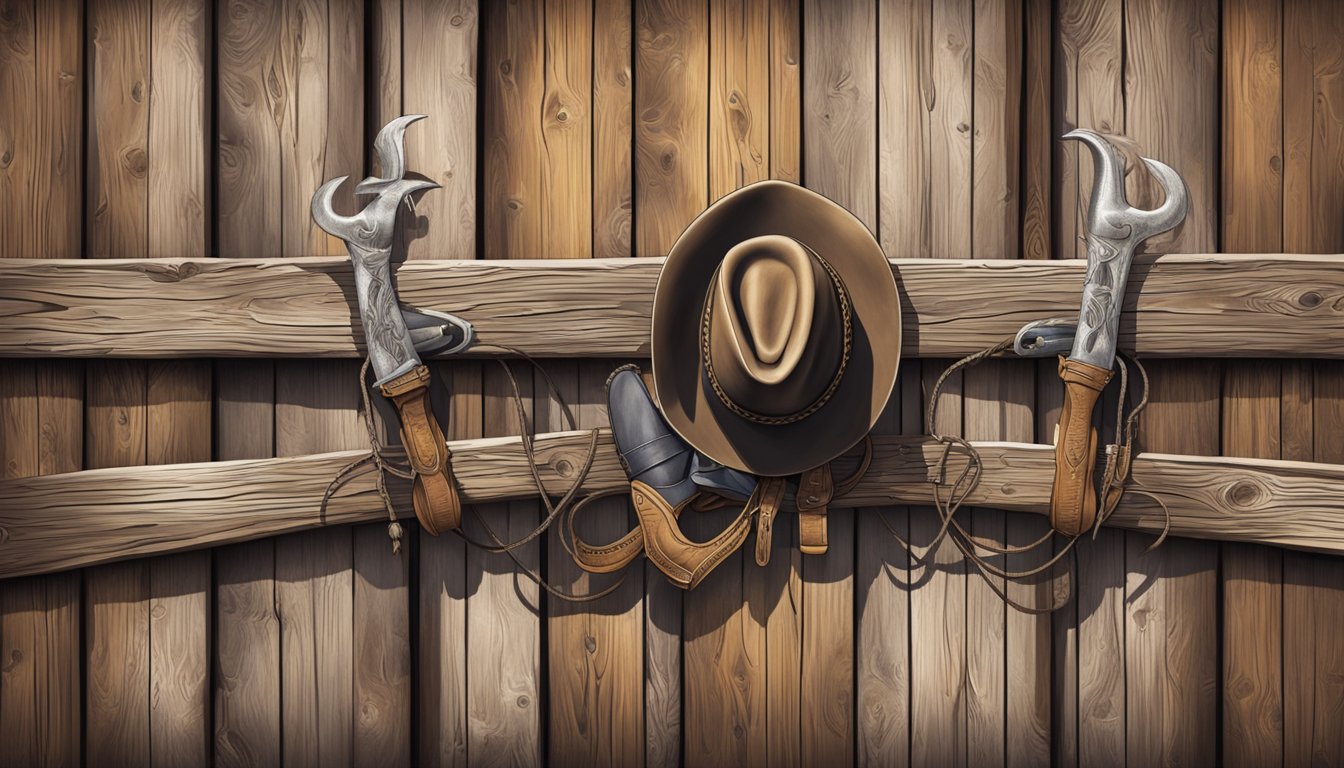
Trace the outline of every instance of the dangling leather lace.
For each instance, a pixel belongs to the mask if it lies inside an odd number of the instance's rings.
[[[1009,339],[955,362],[939,376],[930,394],[925,423],[925,432],[943,446],[930,481],[934,508],[940,519],[939,530],[928,545],[926,558],[916,555],[912,545],[882,516],[883,524],[906,552],[914,567],[925,568],[933,565],[930,559],[944,538],[950,539],[966,560],[974,566],[997,596],[1013,608],[1028,614],[1051,613],[1068,603],[1076,569],[1075,545],[1079,536],[1066,537],[1063,545],[1044,563],[1024,570],[1012,571],[991,563],[987,557],[1024,555],[1052,542],[1056,535],[1052,529],[1033,542],[1021,546],[999,545],[972,536],[956,518],[956,514],[978,485],[982,472],[982,461],[975,445],[960,436],[940,434],[936,429],[938,408],[944,383],[957,372],[1003,353],[1013,345],[1013,339]],[[1163,510],[1165,517],[1164,530],[1149,548],[1153,549],[1164,541],[1170,528],[1170,513],[1165,503],[1152,492],[1130,487],[1128,475],[1138,420],[1148,401],[1148,377],[1142,363],[1123,353],[1118,358],[1120,385],[1116,418],[1117,429],[1115,441],[1105,447],[1106,462],[1101,481],[1101,508],[1091,532],[1094,538],[1117,507],[1125,491],[1141,494],[1153,499]],[[1013,599],[997,581],[1024,581],[1051,570],[1062,560],[1071,554],[1067,579],[1070,591],[1051,590],[1055,597],[1049,606],[1030,606]],[[1131,362],[1139,373],[1142,385],[1138,404],[1125,415]],[[954,453],[965,456],[966,464],[949,485],[945,480]]]
[[[547,515],[535,529],[518,540],[506,543],[490,527],[474,506],[467,507],[492,543],[475,540],[460,529],[452,531],[467,543],[489,552],[507,554],[526,578],[555,598],[571,602],[592,602],[615,592],[624,582],[624,576],[611,585],[597,592],[583,595],[570,594],[557,589],[523,562],[516,550],[536,540],[574,501],[596,458],[601,429],[592,429],[587,454],[572,483],[556,504],[552,502],[539,473],[534,444],[535,430],[529,423],[516,377],[507,361],[497,359],[510,384],[512,398],[522,430],[521,442],[537,492],[547,510]],[[337,491],[352,479],[370,470],[376,472],[376,488],[389,519],[388,530],[394,555],[400,553],[403,529],[386,486],[386,474],[411,481],[415,476],[412,468],[391,462],[384,454],[385,447],[379,438],[368,385],[370,361],[366,359],[359,372],[359,385],[363,406],[363,418],[370,446],[369,452],[343,467],[325,490],[319,513],[324,518],[328,503]],[[552,398],[558,403],[570,430],[578,429],[572,411],[547,372],[536,360],[520,350],[507,346],[478,344],[476,348],[489,347],[523,358],[543,377]]]

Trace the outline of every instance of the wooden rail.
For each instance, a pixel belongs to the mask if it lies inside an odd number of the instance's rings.
[[[334,496],[323,514],[320,501],[333,476],[360,452],[340,452],[289,458],[101,469],[0,482],[0,578],[54,571],[104,562],[235,542],[334,525],[377,521],[385,517],[370,474],[358,475]],[[1171,510],[1171,535],[1265,544],[1325,552],[1344,552],[1344,466],[1281,461],[1142,454],[1133,461],[1134,486],[1159,495]],[[1053,447],[1014,443],[976,443],[984,464],[984,477],[966,503],[1043,514],[1048,507]],[[846,507],[926,503],[940,446],[925,437],[877,437],[871,470],[846,500]],[[475,504],[536,496],[518,437],[458,441],[450,444],[464,501]],[[540,435],[535,446],[548,494],[565,494],[586,458],[591,435],[587,431]],[[1131,492],[1109,522],[1117,527],[1152,532],[1162,530],[1165,515],[1151,498]],[[625,483],[607,430],[601,431],[594,463],[581,489],[583,493],[617,489]],[[394,480],[391,488],[398,511],[410,516],[408,485]]]
[[[349,264],[342,258],[299,259],[7,260],[0,264],[0,356],[84,356],[107,357],[262,356],[350,357],[363,355]],[[1137,257],[1121,326],[1121,346],[1147,356],[1344,357],[1344,273],[1333,255],[1168,255]],[[397,270],[400,296],[406,304],[461,314],[476,325],[482,343],[507,345],[542,357],[630,357],[647,355],[649,313],[661,259],[585,259],[569,261],[411,261]],[[903,353],[908,357],[950,357],[971,353],[1014,334],[1026,321],[1077,315],[1084,261],[892,260],[900,286],[903,312]]]

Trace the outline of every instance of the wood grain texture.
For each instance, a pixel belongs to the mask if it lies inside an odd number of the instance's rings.
[[[219,255],[252,251],[280,257],[279,174],[270,171],[279,151],[270,104],[275,95],[262,77],[275,63],[281,6],[273,4],[228,2],[218,5],[213,22],[216,84],[213,98],[218,134],[213,149],[217,172],[211,215]],[[279,765],[283,755],[282,724],[281,628],[277,602],[276,541],[260,540],[216,550],[214,637],[214,760],[218,766]],[[275,363],[270,360],[215,362],[216,460],[261,459],[275,456]]]
[[[1080,543],[1075,583],[1067,585],[1077,596],[1054,621],[1055,664],[1056,759],[1063,764],[1094,765],[1124,765],[1125,753],[1124,585],[1125,581],[1124,533],[1105,531],[1094,540]],[[1111,133],[1123,132],[1125,124],[1123,43],[1122,39],[1124,4],[1119,0],[1068,0],[1059,3],[1054,25],[1054,65],[1052,89],[1054,95],[1052,189],[1055,208],[1054,257],[1085,257],[1084,224],[1094,176],[1090,156],[1073,141],[1060,140],[1060,136],[1078,126]],[[1063,392],[1052,360],[1038,368],[1038,434],[1042,440],[1053,435]]]
[[[280,622],[282,759],[287,765],[353,765],[356,725],[354,695],[355,688],[352,530],[342,526],[276,540],[276,611]],[[278,457],[323,450],[363,450],[368,438],[359,420],[357,379],[349,365],[333,361],[282,362],[276,364],[275,446]],[[369,522],[385,517],[385,513],[367,518]]]
[[[1232,2],[1222,8],[1223,78],[1221,225],[1221,247],[1245,251],[1282,249],[1283,217],[1282,6],[1279,2],[1260,3]],[[1249,766],[1272,764],[1283,759],[1283,554],[1275,549],[1223,544],[1220,552],[1223,605],[1221,690],[1222,710],[1221,750],[1225,764]],[[1228,362],[1224,370],[1221,447],[1223,455],[1281,458],[1282,400],[1281,365],[1266,361]]]
[[[708,5],[706,0],[635,0],[635,77],[640,86],[635,89],[634,118],[635,122],[634,197],[636,211],[635,256],[664,256],[684,228],[708,204],[708,112],[703,90],[708,80]]]
[[[1217,756],[1217,548],[1205,542],[1185,542],[1153,552],[1144,552],[1152,541],[1146,537],[1130,536],[1127,545],[1126,671],[1128,724],[1126,760],[1141,763],[1213,764]],[[1126,132],[1147,154],[1178,167],[1189,192],[1189,207],[1179,234],[1154,238],[1145,248],[1190,252],[1217,247],[1218,169],[1219,10],[1217,2],[1164,3],[1132,0],[1125,7]],[[1220,368],[1217,363],[1175,362],[1151,366],[1152,396],[1139,439],[1145,449],[1209,455],[1219,452]],[[1148,208],[1154,200],[1152,180],[1137,178],[1131,183],[1130,200]]]
[[[203,260],[76,262],[61,260],[0,260],[0,353],[9,356],[110,356],[115,357],[250,356],[355,357],[362,354],[362,340],[353,306],[353,278],[346,260],[308,259],[263,261]],[[1137,256],[1120,328],[1120,345],[1146,356],[1303,356],[1335,359],[1344,355],[1337,333],[1344,281],[1327,255],[1200,255]],[[398,269],[399,292],[405,302],[471,317],[482,342],[507,344],[540,356],[639,357],[647,355],[649,311],[661,261],[654,259],[572,260],[537,262],[407,262]],[[1074,312],[1084,271],[1082,261],[1027,262],[914,259],[892,261],[902,298],[904,357],[946,357],[970,354],[1011,335],[1028,320]],[[545,307],[547,322],[539,324],[537,307]]]
[[[591,249],[591,210],[590,25],[582,52],[551,51],[550,6],[543,0],[491,5],[483,7],[481,57],[482,88],[483,238],[480,251],[486,259],[510,259],[537,252],[551,236],[579,255]],[[537,764],[544,760],[542,693],[542,633],[540,590],[520,575],[511,559],[472,548],[467,551],[468,577],[480,584],[468,595],[467,655],[472,661],[468,676],[468,753],[473,763],[488,765]],[[520,423],[510,382],[498,367],[485,367],[482,391],[484,434],[493,435],[521,434],[536,415],[532,371],[514,365],[526,415]],[[487,526],[502,541],[513,541],[531,531],[542,518],[537,503],[522,501],[477,508],[478,527]],[[529,543],[515,553],[528,570],[538,570],[541,558],[539,543]],[[574,3],[569,10],[591,13],[591,4]],[[581,97],[571,74],[584,78]],[[568,188],[565,170],[580,174]],[[555,31],[563,41],[563,23]]]
[[[843,206],[873,231],[878,230],[877,173],[878,169],[878,100],[876,7],[859,1],[803,5],[803,179],[808,187]],[[832,503],[827,522],[828,549],[824,555],[803,557],[801,601],[801,763],[847,765],[855,763],[856,730],[855,693],[856,678],[855,609],[856,522],[854,512]]]
[[[24,0],[0,4],[0,128],[0,206],[7,212],[0,223],[0,259],[45,253],[66,259],[81,256],[82,128],[84,93],[83,3],[70,1],[39,3]],[[0,658],[5,659],[0,679],[0,766],[60,766],[79,762],[83,737],[81,705],[81,573],[10,581],[0,584]],[[37,361],[26,363],[9,360],[0,369],[0,475],[7,478],[79,470],[83,461],[83,364],[73,361]]]
[[[325,518],[317,514],[323,490],[338,468],[359,456],[358,450],[286,458],[146,467],[125,466],[48,476],[0,480],[1,524],[10,534],[3,578],[176,550],[184,547],[229,543],[293,531],[377,520],[383,513],[370,477],[355,478],[330,501]],[[1330,497],[1344,480],[1344,470],[1333,464],[1144,453],[1134,460],[1135,485],[1162,495],[1172,514],[1171,535],[1269,545],[1326,553],[1344,551],[1344,534],[1338,527],[1340,500]],[[1049,491],[1038,487],[1036,472],[1054,470],[1048,445],[977,442],[986,477],[965,503],[1043,515]],[[883,436],[875,440],[873,467],[845,501],[858,507],[925,502],[938,451],[927,438]],[[517,437],[451,442],[455,471],[466,504],[526,499],[535,494]],[[589,446],[589,432],[539,435],[536,446],[542,480],[550,496],[566,494]],[[1111,519],[1117,527],[1157,534],[1163,527],[1163,514],[1157,503],[1137,494],[1127,497]],[[580,489],[585,493],[619,488],[623,477],[608,435],[602,432],[595,464]],[[388,484],[399,513],[409,517],[409,488],[398,482]],[[81,515],[100,520],[95,528],[78,528]],[[82,542],[69,531],[86,530]]]
[[[684,760],[695,765],[738,765],[763,763],[767,756],[768,663],[766,622],[751,596],[765,594],[766,571],[757,566],[748,548],[727,557],[701,587],[683,596],[683,696]],[[714,201],[742,186],[768,177],[770,160],[770,88],[769,7],[760,0],[711,0],[708,4],[708,197]],[[689,519],[684,529],[693,540],[707,540],[723,529],[738,510],[732,509]]]
[[[1339,208],[1344,198],[1344,122],[1338,119],[1336,106],[1344,99],[1339,80],[1334,74],[1344,61],[1344,48],[1341,44],[1344,16],[1336,4],[1325,2],[1285,3],[1283,24],[1284,188],[1284,244],[1308,251],[1339,251],[1344,243],[1344,229],[1336,218],[1317,218],[1322,211]],[[1344,731],[1335,726],[1344,710],[1344,689],[1340,685],[1344,638],[1330,627],[1338,627],[1344,604],[1344,570],[1338,562],[1289,554],[1284,560],[1284,762],[1292,765],[1325,764],[1344,761]],[[1285,456],[1305,459],[1308,445],[1316,461],[1331,461],[1342,456],[1335,435],[1344,423],[1344,373],[1338,366],[1320,363],[1284,367],[1281,447]]]
[[[1078,142],[1061,140],[1060,136],[1073,128],[1082,127],[1105,133],[1122,133],[1125,129],[1124,78],[1126,74],[1123,43],[1124,0],[1060,0],[1055,25],[1058,43],[1055,59],[1054,95],[1058,117],[1055,126],[1054,187],[1058,257],[1081,258],[1086,256],[1084,237],[1086,212],[1093,180],[1091,157],[1079,147]]]
[[[421,533],[418,538],[419,549],[418,634],[416,642],[417,710],[420,725],[415,756],[422,766],[467,766],[467,570],[466,543],[454,536],[432,537]],[[481,363],[457,362],[433,367],[433,375],[448,384],[450,393],[446,434],[453,440],[479,438],[483,433],[480,395],[482,383]]]
[[[416,237],[408,245],[408,258],[438,258],[471,259],[477,255],[478,181],[477,82],[480,12],[478,0],[428,0],[403,4],[402,39],[403,49],[403,113],[431,115],[406,134],[406,151],[413,168],[442,186],[417,202],[417,209],[427,224],[417,226]],[[404,66],[404,62],[414,61],[415,66]]]

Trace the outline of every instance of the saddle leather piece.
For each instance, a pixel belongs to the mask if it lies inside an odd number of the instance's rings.
[[[731,525],[715,537],[705,542],[693,542],[682,533],[677,521],[681,511],[689,502],[684,502],[675,509],[659,494],[639,481],[632,481],[632,499],[644,536],[644,550],[651,561],[675,584],[684,589],[693,589],[720,563],[740,547],[750,531],[753,505],[749,502]]]
[[[756,514],[757,536],[755,559],[758,565],[763,567],[768,565],[771,552],[774,520],[783,503],[787,485],[784,478],[767,478],[761,481],[760,492],[758,499],[758,510]]]
[[[421,526],[432,535],[459,528],[461,520],[461,502],[451,470],[451,456],[444,436],[433,414],[429,397],[430,371],[425,365],[420,365],[380,386],[382,394],[393,402],[401,419],[400,435],[410,463],[416,474],[413,486],[413,506]]]
[[[1112,376],[1112,371],[1080,361],[1060,357],[1059,375],[1065,384],[1065,395],[1055,447],[1056,470],[1051,498],[1050,525],[1062,535],[1078,536],[1094,524],[1097,512],[1097,494],[1093,481],[1096,462],[1097,432],[1092,423],[1092,415],[1101,393]],[[1128,457],[1123,457],[1127,471]]]
[[[799,533],[800,551],[805,554],[816,555],[825,554],[828,548],[827,523],[828,506],[834,496],[835,490],[830,464],[828,463],[804,472],[800,475],[796,503],[799,514]]]

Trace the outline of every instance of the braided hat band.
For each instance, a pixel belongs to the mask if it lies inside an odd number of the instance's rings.
[[[700,352],[701,364],[710,384],[711,389],[722,404],[735,415],[751,422],[768,426],[779,426],[795,423],[807,418],[825,406],[837,390],[842,380],[851,355],[853,338],[852,311],[848,292],[840,276],[824,258],[809,249],[809,253],[823,268],[832,282],[840,309],[843,326],[843,344],[841,357],[835,374],[826,388],[811,404],[793,413],[777,416],[758,413],[736,402],[722,387],[714,371],[710,345],[710,333],[712,318],[712,291],[719,278],[719,269],[716,268],[704,301],[700,326]]]

